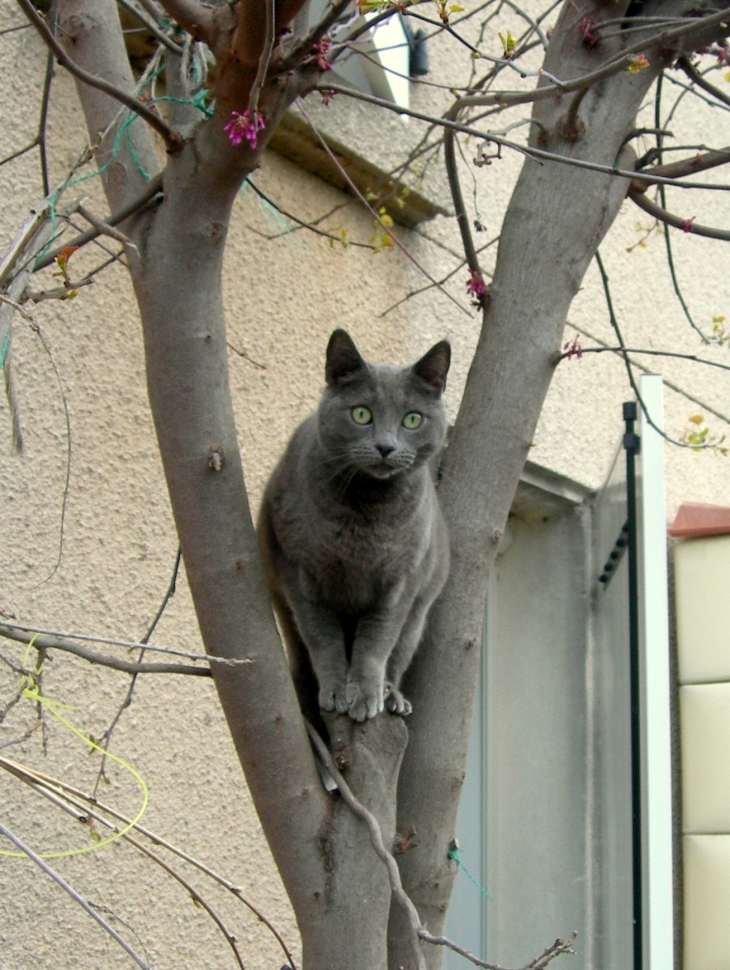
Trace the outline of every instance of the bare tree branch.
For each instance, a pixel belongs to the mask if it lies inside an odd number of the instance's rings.
[[[111,214],[103,223],[108,226],[114,227],[145,207],[152,199],[161,192],[163,184],[163,175],[158,173],[148,184],[145,190],[138,197],[115,213]],[[54,262],[62,250],[70,246],[80,247],[93,240],[103,233],[100,229],[95,228],[86,231],[48,253],[36,263],[35,270],[43,269]]]
[[[374,219],[393,242],[427,279],[456,306],[463,312],[469,314],[468,310],[464,307],[444,288],[430,274],[403,245],[397,237],[383,221],[381,217],[373,208],[359,190],[340,163],[306,113],[300,101],[299,109],[325,151],[336,166],[352,191],[370,213]]]
[[[250,666],[254,661],[247,657],[242,659],[218,657],[212,655],[180,651],[175,649],[162,647],[158,645],[71,632],[51,630],[38,627],[0,621],[0,626],[5,627],[10,630],[22,631],[31,635],[36,634],[84,642],[100,643],[119,646],[129,649],[138,649],[143,648],[147,651],[217,664],[232,666],[242,665]]]
[[[57,803],[62,802],[57,796],[61,795],[66,804],[60,806],[67,810],[71,809],[73,815],[83,822],[88,817],[97,819],[105,825],[110,825],[98,812],[102,812],[127,826],[133,825],[131,819],[100,801],[93,795],[89,795],[61,781],[5,758],[0,758],[0,767],[47,797],[57,797]],[[137,822],[133,827],[157,846],[161,846],[221,886],[238,899],[271,933],[282,949],[291,970],[297,970],[295,961],[280,933],[260,910],[244,897],[242,889],[162,837]],[[139,845],[126,832],[121,838]]]
[[[178,545],[172,576],[160,605],[153,619],[141,641],[142,645],[139,650],[137,658],[137,664],[142,664],[146,650],[146,645],[149,641],[162,615],[176,590],[177,580],[181,559],[181,551]],[[124,712],[131,704],[133,695],[137,680],[137,672],[132,675],[126,694],[113,719],[102,735],[101,742],[102,747],[107,748],[114,731]],[[92,795],[96,796],[101,779],[105,778],[106,751],[102,756]]]
[[[213,11],[196,0],[160,0],[161,5],[180,27],[189,33],[196,39],[209,43],[212,48],[211,34]]]
[[[683,219],[669,212],[648,198],[645,193],[630,190],[628,195],[637,206],[658,220],[665,224],[681,230],[688,234],[697,235],[726,241],[730,241],[730,231],[712,228],[695,223],[693,219]]]
[[[730,7],[718,12],[698,18],[687,19],[679,26],[661,31],[624,48],[620,55],[611,58],[599,68],[575,79],[544,85],[531,92],[493,91],[483,95],[467,95],[456,102],[459,110],[469,107],[496,104],[506,107],[518,104],[537,101],[589,87],[626,69],[632,65],[631,55],[655,49],[668,50],[672,42],[683,40],[689,44],[693,43],[711,28],[718,27],[725,31],[724,23],[730,14]]]
[[[86,71],[74,62],[65,52],[33,5],[32,0],[16,0],[21,8],[60,64],[76,77],[84,83],[105,93],[130,109],[142,118],[161,135],[169,152],[178,151],[183,144],[179,135],[171,130],[157,113],[148,108],[136,99],[109,82]]]
[[[657,175],[661,177],[674,179],[690,175],[694,173],[711,169],[730,162],[730,147],[714,150],[670,163],[640,170],[643,176]],[[644,193],[651,183],[643,181],[632,181],[631,191]],[[652,149],[651,152],[657,152],[657,149]],[[669,134],[664,131],[660,134]],[[653,133],[658,133],[658,129]]]
[[[730,365],[700,358],[695,355],[643,348],[625,348],[602,345],[604,346],[587,348],[583,346],[580,350],[580,354],[599,353],[597,354],[608,352],[616,354],[631,353],[675,359],[682,359],[725,370],[730,371]],[[556,363],[574,356],[578,353],[574,350],[561,353],[556,357]]]
[[[521,145],[489,130],[485,131],[468,124],[463,124],[446,117],[432,116],[419,111],[408,109],[372,95],[330,82],[314,87],[319,91],[330,90],[383,108],[400,115],[407,115],[440,127],[473,136],[481,140],[494,143],[516,151],[537,161],[556,161],[567,166],[608,175],[612,177],[630,179],[638,183],[671,185],[678,188],[695,189],[704,189],[714,191],[730,191],[730,184],[684,181],[657,175],[655,176],[634,170],[629,170],[559,154],[531,145]],[[525,96],[520,103],[525,103],[533,99],[529,96]],[[452,114],[458,102],[447,112]],[[545,88],[539,88],[535,90],[541,92]]]
[[[143,23],[164,46],[173,53],[179,56],[182,54],[182,48],[171,39],[159,26],[155,21],[153,17],[149,16],[145,11],[141,10],[130,0],[116,0]]]
[[[669,388],[730,426],[730,415],[724,414],[678,385],[663,375],[663,382]],[[600,349],[613,350],[607,343],[585,329],[572,322],[568,326],[600,345]],[[647,374],[655,374],[654,370],[629,357],[631,366]],[[614,352],[621,354],[632,352],[637,353],[643,353],[646,351],[638,350],[630,351],[625,348],[618,347]],[[584,348],[583,353],[594,348]],[[701,363],[708,363],[706,360]]]
[[[78,213],[97,230],[99,234],[108,236],[123,244],[125,247],[129,246],[137,250],[136,245],[120,230],[98,218],[84,206],[79,205],[78,209]]]
[[[249,113],[251,119],[255,126],[258,110],[258,104],[259,94],[266,78],[276,38],[276,23],[275,0],[264,0],[266,13],[266,32],[264,46],[259,61],[257,72],[249,96]]]
[[[103,666],[130,674],[165,673],[172,673],[206,677],[211,677],[211,668],[179,664],[149,663],[135,663],[106,655],[101,655],[82,646],[60,638],[46,635],[36,636],[33,640],[34,634],[0,623],[0,636],[23,643],[30,643],[32,639],[35,649],[58,649],[78,657],[94,665]],[[201,660],[206,661],[207,657],[201,656]]]
[[[554,943],[545,949],[542,953],[519,970],[542,970],[555,958],[564,954],[575,954],[572,945],[578,934],[574,932],[567,940],[556,939]],[[421,930],[419,934],[420,938],[430,943],[446,947],[459,954],[476,966],[488,970],[507,970],[503,966],[481,960],[468,951],[447,938],[442,936],[438,937],[433,936],[425,930]]]
[[[730,97],[724,92],[707,81],[704,77],[691,63],[688,57],[683,56],[677,62],[689,79],[715,98],[730,107]]]

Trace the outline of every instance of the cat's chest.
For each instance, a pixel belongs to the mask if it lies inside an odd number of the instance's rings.
[[[408,529],[396,522],[374,516],[345,515],[332,515],[320,521],[310,534],[303,565],[326,599],[333,603],[340,600],[367,603],[380,596],[387,589],[397,583],[414,558],[413,544]]]
[[[353,570],[361,574],[373,569],[385,570],[389,562],[400,559],[405,550],[407,529],[391,516],[333,515],[319,520],[310,537],[310,548],[319,570]]]

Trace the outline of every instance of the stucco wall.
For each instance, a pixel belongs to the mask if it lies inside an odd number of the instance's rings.
[[[68,445],[61,396],[53,366],[35,334],[17,317],[13,347],[26,454],[11,455],[7,404],[0,398],[0,608],[24,623],[135,640],[144,633],[170,581],[177,545],[146,398],[140,329],[131,287],[123,267],[115,266],[71,302],[45,302],[34,308],[63,384],[71,422],[71,468],[61,561],[56,570]],[[231,353],[231,382],[248,484],[256,507],[265,479],[295,425],[314,407],[322,386],[324,346],[333,327],[345,325],[367,357],[403,362],[412,360],[443,336],[453,341],[454,363],[446,403],[454,416],[477,334],[477,319],[430,290],[383,317],[387,308],[424,280],[397,250],[376,255],[351,246],[343,250],[301,230],[267,242],[279,227],[249,190],[236,204],[226,252],[225,289],[230,341],[262,366]],[[240,885],[296,949],[296,929],[237,763],[211,684],[201,679],[143,677],[113,737],[113,749],[143,776],[151,794],[145,824]],[[154,865],[142,861],[127,846],[117,845],[52,863],[79,891],[134,928],[154,968],[231,966],[231,952],[206,915]],[[61,891],[25,861],[0,858],[0,970],[126,968],[128,960]],[[620,402],[630,397],[621,363],[605,354],[560,364],[536,436],[530,458],[596,488],[601,483],[621,432]],[[660,236],[628,255],[641,218],[628,202],[603,248],[629,345],[665,348],[680,341],[698,351],[669,287]],[[0,37],[0,127],[5,155],[33,136],[45,54],[31,30]],[[335,210],[322,224],[364,240],[372,234],[370,219],[345,195],[271,152],[254,178],[280,205],[308,220]],[[86,734],[99,738],[123,700],[129,678],[57,654],[46,662],[43,687],[47,696],[74,706],[66,714]],[[53,851],[91,845],[89,832],[0,771],[0,818],[38,850]],[[730,277],[724,244],[675,235],[675,253],[688,296],[702,324],[729,309]],[[25,743],[0,751],[88,790],[100,762],[52,716]],[[684,499],[730,504],[727,459],[667,449],[668,514]],[[52,183],[87,143],[72,83],[60,71],[54,86],[50,124]],[[0,238],[9,242],[30,205],[42,195],[34,152],[0,169]],[[441,218],[399,238],[436,277],[452,269],[459,242],[450,221]],[[272,967],[284,962],[264,930],[237,904],[210,890],[241,942],[247,967]],[[202,650],[183,572],[153,640],[186,651]],[[520,160],[513,156],[477,174],[481,210],[492,232],[499,225]],[[689,364],[661,362],[656,367],[725,414],[730,413],[727,377]],[[597,273],[591,268],[569,318],[613,344]],[[99,797],[131,814],[139,803],[139,786],[114,765]],[[719,226],[730,222],[728,204],[715,196],[706,203],[694,197],[682,213]],[[12,709],[0,728],[0,745],[23,734],[36,717],[25,700]],[[670,390],[667,394],[667,429],[678,435],[697,406]],[[0,662],[0,709],[14,695],[19,677]],[[78,189],[100,215],[108,211],[93,178]],[[14,3],[0,2],[0,28],[21,22]],[[465,272],[459,271],[448,289],[466,307]],[[23,649],[4,642],[0,653],[18,663]],[[90,266],[99,256],[78,254],[71,265]],[[730,361],[727,348],[710,348],[705,354]],[[696,119],[696,138],[707,138],[704,119]],[[447,55],[432,49],[433,72]]]

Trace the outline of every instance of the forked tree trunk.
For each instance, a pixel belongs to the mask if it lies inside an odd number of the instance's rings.
[[[257,811],[296,914],[303,940],[304,970],[379,970],[415,967],[410,930],[399,907],[392,906],[385,867],[373,852],[366,827],[337,796],[326,795],[319,781],[267,596],[248,504],[228,381],[221,266],[231,208],[238,188],[257,160],[243,148],[231,149],[217,115],[166,163],[163,201],[126,224],[140,251],[129,254],[143,325],[149,396],[177,529],[203,640],[210,654],[242,661],[237,667],[214,665],[216,685]],[[359,726],[342,717],[329,719],[351,788],[379,820],[387,846],[395,834],[416,827],[420,845],[398,857],[403,882],[431,933],[441,932],[455,869],[448,856],[465,766],[488,576],[555,365],[568,309],[597,247],[613,221],[626,191],[626,181],[552,162],[526,160],[504,222],[491,296],[447,458],[440,496],[451,532],[452,570],[405,686],[415,710],[406,723],[387,714]],[[632,156],[623,146],[643,95],[671,52],[651,53],[651,67],[632,75],[624,71],[589,91],[580,104],[578,127],[568,133],[563,121],[574,94],[537,103],[542,147],[569,157],[629,166]],[[113,0],[60,0],[63,41],[78,63],[131,90],[132,82]],[[583,16],[618,18],[628,7],[569,0],[554,30],[544,67],[564,80],[583,75],[622,47],[621,35],[588,51],[575,27]],[[125,148],[104,179],[112,210],[137,195],[141,177]],[[117,114],[117,103],[82,85],[79,90],[92,137]],[[298,88],[295,75],[275,93],[263,144]],[[155,153],[141,121],[131,128],[137,153],[152,171]],[[644,15],[679,15],[690,4],[678,2],[646,4]],[[429,967],[440,966],[441,949],[424,949]]]

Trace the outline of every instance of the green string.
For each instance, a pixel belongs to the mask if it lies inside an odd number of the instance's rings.
[[[0,369],[2,369],[4,365],[6,358],[9,346],[10,340],[10,327],[8,327],[3,342],[2,348],[0,351]]]
[[[142,165],[133,144],[129,127],[140,117],[129,108],[127,117],[118,129],[110,157],[106,163],[93,171],[80,176],[72,180],[66,185],[66,189],[90,179],[98,177],[105,173],[117,159],[120,149],[122,138],[126,136],[127,145],[132,159],[137,169],[145,180],[150,180],[151,176]],[[199,110],[208,118],[213,117],[213,111],[205,105],[204,100],[208,93],[206,89],[200,89],[192,100],[175,98],[170,96],[162,96],[150,100],[150,105],[165,101],[191,105]],[[51,237],[36,259],[36,264],[44,257],[57,237],[56,203],[58,196],[57,191],[49,198],[49,207],[52,232]],[[148,79],[145,88],[163,71],[161,66]],[[0,367],[4,361],[8,346],[4,344],[0,362]]]
[[[298,246],[304,246],[305,244],[299,236],[294,234],[295,227],[272,205],[256,193],[255,194],[257,203],[264,217],[273,231],[279,236],[285,237],[290,244],[295,244]],[[242,199],[246,197],[249,185],[249,178],[247,177],[243,182],[240,189],[240,194]]]
[[[454,860],[473,884],[488,901],[493,901],[485,889],[481,884],[469,871],[455,848],[453,848],[448,850],[448,856]]]

